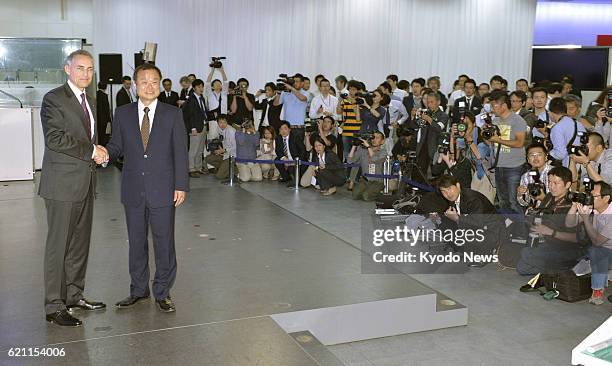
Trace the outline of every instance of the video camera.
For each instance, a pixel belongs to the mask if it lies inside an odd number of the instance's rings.
[[[545,188],[543,182],[541,182],[540,175],[539,171],[537,169],[533,169],[528,172],[528,175],[532,178],[532,182],[527,185],[528,192],[531,197],[535,197],[539,196],[542,192],[545,192]]]
[[[371,132],[363,132],[361,133],[354,133],[353,136],[352,145],[355,146],[359,146],[363,145],[361,140],[365,140],[370,144],[373,139],[373,135],[375,135]]]
[[[362,105],[365,103],[369,104],[367,105],[372,105],[373,103],[373,93],[371,92],[360,92],[356,94],[356,104],[358,105]]]
[[[317,131],[318,131],[318,125],[322,120],[322,118],[312,119],[311,119],[307,117],[304,122],[304,129],[306,133],[313,133]]]
[[[222,67],[222,63],[221,60],[225,60],[227,58],[225,57],[211,57],[211,61],[212,61],[209,65],[210,67],[215,68],[220,68]]]
[[[591,206],[594,202],[594,198],[591,192],[594,187],[594,183],[588,176],[583,179],[584,192],[568,192],[567,197],[571,202],[576,202],[585,205]]]
[[[278,90],[282,91],[286,91],[290,90],[285,86],[288,85],[293,86],[296,80],[292,77],[290,77],[286,74],[279,74],[279,79],[278,77],[276,86]]]

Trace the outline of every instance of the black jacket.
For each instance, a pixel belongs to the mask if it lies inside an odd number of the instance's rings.
[[[421,130],[421,135],[420,140],[417,144],[416,152],[420,152],[425,143],[430,159],[433,159],[436,150],[438,145],[438,138],[441,132],[447,131],[446,130],[449,119],[449,115],[438,109],[433,115],[432,119],[433,119],[432,123],[419,128],[415,121],[408,122],[408,127]]]
[[[166,97],[166,91],[164,90],[159,94],[158,99],[161,102],[176,106],[179,99],[179,96],[177,92],[173,91],[171,91],[170,97]]]
[[[497,215],[495,207],[491,203],[482,193],[473,190],[469,188],[462,188],[460,195],[459,219],[457,223],[458,228],[471,228],[476,229],[481,228],[488,225],[490,230],[503,223],[501,221],[501,215]],[[449,207],[451,207],[451,203],[449,201]]]
[[[130,97],[124,87],[121,87],[116,96],[116,108],[126,104],[128,104],[136,100],[130,100]]]
[[[98,134],[99,144],[104,145],[107,143],[106,137],[106,131],[107,123],[111,122],[112,120],[108,96],[104,91],[98,90],[96,93],[96,99],[97,113],[96,117],[97,121],[97,130]]]
[[[281,124],[281,120],[280,117],[282,109],[282,104],[277,106],[273,106],[273,100],[269,102],[266,98],[261,101],[255,101],[254,108],[261,111],[260,126],[263,122],[267,109],[270,108],[268,115],[268,119],[269,125],[273,127],[277,135]]]
[[[465,103],[466,111],[471,111],[475,116],[479,114],[482,108],[482,102],[480,97],[473,94],[471,104],[469,110],[467,108],[466,96],[458,98],[454,101],[454,105],[452,111],[452,118],[453,122],[457,123],[460,119],[459,108],[459,103],[461,102]]]
[[[202,132],[206,124],[206,102],[204,98],[204,109],[202,109],[198,100],[199,97],[194,93],[189,98],[186,103],[187,108],[182,112],[187,115],[187,118],[184,118],[185,122],[185,128],[189,134],[194,127],[198,133]]]
[[[306,148],[303,141],[298,137],[300,136],[293,133],[290,133],[289,138],[289,150],[293,159],[299,158],[299,159],[304,161],[307,159],[307,155]],[[276,151],[277,159],[281,159],[284,155],[284,148],[283,139],[281,135],[277,135],[275,139],[276,143]]]

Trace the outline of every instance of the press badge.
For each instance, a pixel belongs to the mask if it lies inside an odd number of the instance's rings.
[[[375,168],[375,164],[371,163],[370,163],[368,167],[368,170],[369,174],[375,174],[376,169]]]

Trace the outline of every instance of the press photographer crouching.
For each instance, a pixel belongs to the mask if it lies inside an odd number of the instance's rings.
[[[345,170],[342,163],[339,158],[327,145],[321,136],[316,136],[313,140],[313,144],[314,148],[312,162],[318,163],[318,165],[314,167],[314,173],[312,179],[313,185],[319,190],[323,196],[328,196],[334,194],[336,191],[336,187],[342,186],[345,181]]]
[[[517,272],[522,275],[534,275],[540,273],[556,273],[571,269],[586,253],[586,249],[578,242],[575,229],[566,226],[566,216],[572,205],[570,191],[572,180],[571,171],[564,167],[553,167],[548,174],[548,192],[536,210],[529,211],[527,217],[531,232],[529,245],[521,250],[517,266]]]
[[[588,256],[590,260],[591,270],[592,275],[591,280],[592,295],[589,302],[596,305],[600,305],[604,303],[604,292],[607,285],[609,268],[612,268],[612,189],[609,184],[601,181],[594,183],[592,193],[592,206],[576,202],[573,203],[571,208],[568,213],[565,224],[569,227],[575,227],[582,224],[587,236],[583,239],[589,240],[591,245],[588,248]]]
[[[582,140],[583,144],[579,147],[573,149],[574,154],[570,154],[570,168],[576,180],[578,178],[583,179],[588,176],[593,181],[603,181],[612,185],[612,150],[605,148],[603,136],[596,132],[589,132]]]
[[[398,126],[397,133],[398,139],[394,146],[393,145],[392,154],[393,158],[399,161],[402,176],[410,180],[414,180],[414,176],[421,175],[421,180],[426,179],[419,170],[416,164],[417,160],[416,149],[416,137],[417,131],[408,127],[408,124],[403,124]],[[400,181],[400,192],[404,191],[406,183]]]
[[[277,160],[282,160],[293,161],[297,159],[304,161],[307,159],[307,153],[304,143],[304,139],[300,132],[291,129],[291,124],[287,121],[283,121],[280,127],[278,136],[276,136],[275,142],[276,154]],[[284,164],[275,164],[275,165],[281,176],[278,182],[287,183],[287,187],[292,185],[292,176],[295,175],[295,168],[293,164],[286,163]],[[299,180],[306,170],[305,166],[301,165],[299,168],[299,177],[293,177],[293,179]]]
[[[229,166],[230,156],[236,156],[236,150],[235,129],[228,125],[228,116],[223,114],[219,115],[217,120],[218,124],[218,128],[210,134],[207,148],[210,153],[206,158],[206,163],[212,165],[216,170],[216,177],[219,179],[226,179],[229,177],[230,165]]]
[[[311,125],[306,127],[306,133],[305,144],[308,156],[310,157],[309,161],[314,162],[316,161],[316,151],[314,148],[314,144],[315,140],[320,138],[323,142],[325,146],[325,149],[337,153],[337,146],[338,138],[334,135],[335,125],[335,120],[330,115],[323,118],[311,120]],[[310,187],[316,170],[316,166],[307,166],[307,168],[300,180],[300,185],[303,187]]]
[[[501,216],[497,215],[495,208],[488,199],[481,193],[466,187],[462,187],[457,178],[451,175],[445,174],[440,177],[438,181],[438,188],[440,193],[448,203],[448,207],[443,215],[453,222],[457,229],[484,229],[484,241],[470,243],[468,247],[461,247],[460,249],[465,252],[472,252],[476,254],[492,254],[505,234],[505,228]],[[486,262],[480,262],[467,264],[472,267],[481,267],[487,264]]]
[[[383,147],[385,141],[385,137],[383,133],[379,131],[374,131],[371,136],[359,135],[359,137],[355,136],[353,141],[353,145],[348,156],[349,163],[360,163],[362,175],[358,185],[353,189],[352,198],[356,200],[375,201],[384,187],[383,178],[369,177],[364,176],[364,174],[383,174],[383,165],[387,156],[386,151]],[[360,145],[356,146],[355,143],[361,141]]]
[[[472,178],[472,169],[477,170],[480,159],[480,153],[477,147],[473,142],[474,138],[474,115],[464,109],[457,109],[460,116],[457,123],[452,123],[450,133],[441,132],[436,153],[437,160],[431,167],[432,176],[436,178],[445,173],[455,176],[462,187],[471,188]],[[481,172],[484,174],[484,170],[480,167]]]
[[[531,169],[521,176],[520,184],[517,190],[517,200],[521,206],[535,208],[541,203],[548,191],[548,174],[553,167],[547,160],[547,151],[543,144],[537,143],[532,143],[527,149],[527,161]]]

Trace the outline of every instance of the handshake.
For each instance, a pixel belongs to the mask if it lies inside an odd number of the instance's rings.
[[[95,148],[94,156],[93,158],[96,163],[97,164],[101,165],[106,166],[106,164],[109,160],[109,156],[108,152],[105,147],[101,146],[102,145],[97,145]]]

